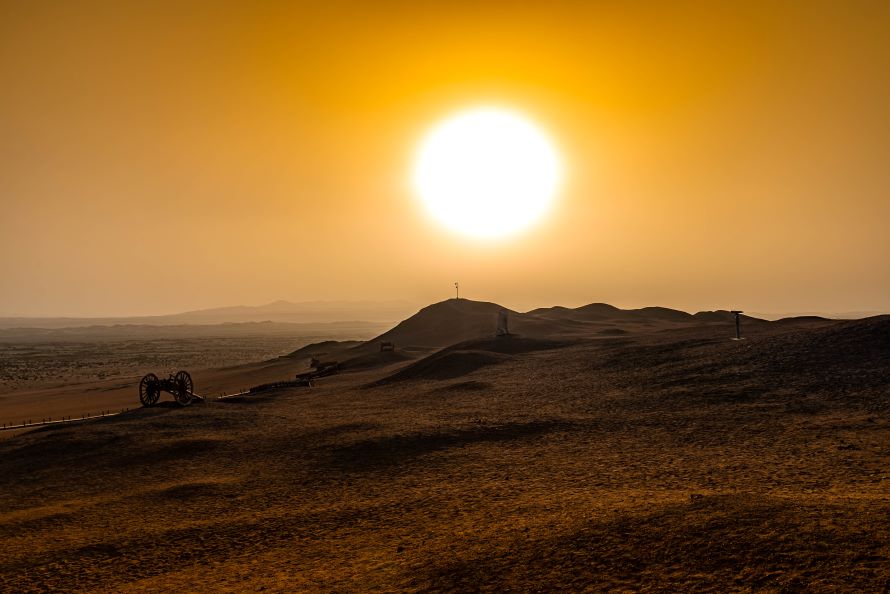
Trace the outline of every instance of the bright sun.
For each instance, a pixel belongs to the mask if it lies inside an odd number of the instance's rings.
[[[555,196],[561,179],[562,169],[556,150],[544,132],[519,113],[505,109],[485,107],[461,112],[445,120],[432,129],[422,142],[413,174],[414,186],[428,209],[436,219],[451,230],[468,235],[485,238],[501,237],[527,228],[545,213]]]

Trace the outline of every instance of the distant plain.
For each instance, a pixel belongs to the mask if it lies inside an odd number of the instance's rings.
[[[225,367],[274,358],[288,353],[308,343],[324,340],[367,339],[385,329],[386,324],[357,322],[314,324],[266,323],[164,326],[133,325],[98,326],[57,329],[30,328],[0,329],[0,396],[14,391],[136,376],[151,371],[159,374],[184,369],[190,370],[214,367]]]

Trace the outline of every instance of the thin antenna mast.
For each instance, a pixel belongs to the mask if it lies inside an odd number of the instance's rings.
[[[460,300],[459,299],[459,282],[454,282],[454,286],[456,290],[456,299]]]

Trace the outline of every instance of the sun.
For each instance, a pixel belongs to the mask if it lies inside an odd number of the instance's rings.
[[[514,234],[531,226],[547,212],[558,191],[562,175],[562,166],[554,145],[545,133],[528,118],[518,112],[501,108],[481,107],[460,112],[437,124],[422,141],[413,172],[414,187],[427,209],[437,221],[452,231],[479,238],[496,238]]]

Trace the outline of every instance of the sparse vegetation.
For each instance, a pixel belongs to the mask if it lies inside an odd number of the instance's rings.
[[[422,591],[883,591],[890,587],[890,503],[888,495],[890,317],[862,322],[827,324],[808,330],[769,325],[751,331],[747,341],[729,342],[718,328],[699,327],[578,341],[562,348],[515,353],[495,364],[440,376],[435,372],[368,387],[406,363],[329,377],[317,387],[183,409],[162,406],[76,427],[36,431],[0,443],[0,590],[59,589],[90,591],[157,590]]]

